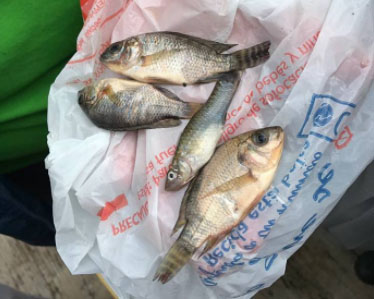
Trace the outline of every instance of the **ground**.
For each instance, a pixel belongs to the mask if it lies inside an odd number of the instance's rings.
[[[324,229],[319,228],[304,245],[288,262],[286,274],[272,286],[258,293],[254,299],[268,299],[272,298],[281,299],[374,299],[374,287],[363,284],[355,275],[353,265],[356,257],[355,253],[346,250],[339,246]],[[26,293],[50,299],[111,299],[112,297],[100,281],[95,275],[84,275],[72,276],[63,263],[54,248],[45,248],[29,246],[23,243],[0,235],[0,283],[8,285]]]

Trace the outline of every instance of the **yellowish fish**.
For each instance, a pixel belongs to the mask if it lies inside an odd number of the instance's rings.
[[[179,237],[172,246],[156,272],[154,279],[164,283],[168,282],[190,259],[195,252],[205,244],[202,254],[206,253],[225,237],[256,205],[261,199],[269,187],[275,174],[282,154],[284,139],[284,133],[281,127],[269,127],[244,133],[228,141],[218,148],[212,158],[190,185],[182,201],[179,217],[173,230],[173,234],[183,227]]]
[[[101,62],[113,71],[139,81],[151,83],[160,83],[184,85],[214,81],[218,80],[223,73],[236,70],[242,70],[256,66],[266,61],[269,57],[269,52],[270,42],[267,41],[247,49],[240,50],[230,54],[221,53],[236,45],[232,44],[224,44],[196,37],[174,32],[154,32],[142,34],[114,43],[107,48],[100,58]]]
[[[114,131],[123,130],[132,130],[152,128],[158,128],[178,126],[181,122],[180,119],[190,119],[200,108],[202,104],[194,103],[187,103],[182,101],[173,93],[163,88],[144,83],[128,80],[113,78],[111,79],[104,79],[94,84],[88,86],[78,92],[78,103],[82,109],[94,124],[101,128]]]

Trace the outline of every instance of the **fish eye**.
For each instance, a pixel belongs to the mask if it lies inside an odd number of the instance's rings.
[[[115,53],[121,50],[122,46],[121,44],[117,43],[118,44],[113,44],[110,49],[110,51]]]
[[[254,134],[252,138],[252,140],[255,144],[260,146],[265,145],[268,141],[268,136],[265,134],[261,132]]]
[[[177,176],[175,172],[171,171],[169,171],[168,176],[169,181],[170,180],[174,180]]]

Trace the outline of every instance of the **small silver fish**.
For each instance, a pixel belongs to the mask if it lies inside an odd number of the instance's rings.
[[[173,32],[154,32],[142,34],[114,43],[107,48],[100,58],[101,62],[113,71],[124,75],[139,81],[151,83],[162,83],[183,85],[215,81],[219,79],[222,73],[254,67],[266,61],[269,57],[269,52],[270,42],[268,41],[262,43],[246,49],[240,50],[230,54],[221,54],[236,45],[232,44],[224,44],[184,34]]]
[[[187,103],[182,101],[173,93],[163,88],[144,83],[128,80],[114,78],[110,79],[104,79],[79,91],[78,100],[80,106],[93,123],[98,127],[114,131],[172,127],[177,126],[181,123],[180,119],[190,119],[200,108],[202,104],[194,103]]]
[[[209,160],[213,154],[217,145],[218,141],[222,134],[227,112],[240,80],[240,73],[236,71],[227,73],[217,82],[209,98],[203,107],[194,115],[185,128],[180,137],[177,149],[172,161],[166,180],[165,190],[170,191],[177,190],[181,188],[196,176],[198,172]]]

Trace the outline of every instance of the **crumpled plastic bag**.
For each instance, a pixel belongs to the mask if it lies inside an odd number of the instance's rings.
[[[138,298],[192,298],[249,298],[261,289],[269,286],[284,273],[287,259],[299,248],[333,208],[347,188],[373,158],[374,139],[370,138],[374,129],[374,63],[374,2],[367,0],[330,1],[324,0],[311,1],[231,0],[211,1],[133,0],[95,0],[90,7],[85,6],[87,18],[77,41],[77,52],[59,75],[50,90],[48,114],[48,142],[50,153],[46,160],[52,187],[57,248],[62,258],[73,274],[102,273],[121,299],[130,294]],[[282,125],[286,134],[284,153],[272,186],[257,207],[218,245],[199,259],[195,257],[166,285],[151,281],[157,267],[177,236],[169,237],[176,220],[184,190],[177,192],[164,192],[165,176],[186,121],[179,127],[131,132],[110,132],[95,127],[77,105],[77,91],[94,80],[106,77],[118,77],[99,63],[99,56],[110,43],[141,33],[162,30],[176,31],[217,41],[239,44],[235,50],[271,39],[271,57],[264,65],[246,70],[228,112],[222,142],[251,129],[274,125]],[[185,101],[206,102],[213,87],[214,83],[189,87],[166,86]]]

